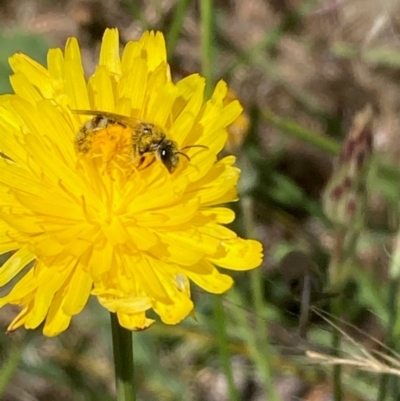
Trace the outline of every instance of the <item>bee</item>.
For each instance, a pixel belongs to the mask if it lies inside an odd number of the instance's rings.
[[[128,130],[128,139],[118,139],[121,143],[115,146],[123,147],[129,146],[132,160],[142,165],[146,155],[152,154],[156,157],[151,162],[144,167],[147,167],[156,160],[160,162],[165,166],[169,173],[173,173],[179,165],[181,155],[190,161],[190,157],[182,151],[193,147],[208,149],[205,145],[190,145],[180,149],[175,141],[168,138],[164,130],[155,124],[134,118],[113,113],[100,111],[82,110],[73,110],[74,114],[90,115],[94,116],[83,125],[78,132],[75,139],[75,146],[78,153],[87,153],[91,150],[97,134],[119,126],[124,131]],[[116,140],[113,135],[108,135],[109,140]]]

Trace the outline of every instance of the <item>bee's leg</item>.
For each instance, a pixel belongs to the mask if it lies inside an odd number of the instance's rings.
[[[141,169],[143,164],[145,160],[145,156],[141,156],[138,160],[137,164],[136,162],[136,167],[138,170]]]
[[[155,162],[155,158],[153,157],[151,157],[150,161],[145,159],[149,159],[149,157],[145,155],[142,155],[139,160],[137,167],[138,170],[142,170],[150,166]]]

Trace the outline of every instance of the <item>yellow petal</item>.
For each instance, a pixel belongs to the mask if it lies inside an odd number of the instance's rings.
[[[47,60],[49,74],[54,81],[59,83],[60,85],[64,77],[64,67],[63,69],[64,61],[64,57],[62,52],[60,48],[56,48],[54,49],[50,49],[48,53]]]
[[[146,93],[147,86],[148,70],[148,66],[144,59],[136,58],[133,62],[136,68],[130,68],[121,78],[118,83],[118,92],[120,97],[130,99],[131,105],[131,109],[134,110],[135,117],[139,116],[141,108],[143,110],[143,105]]]
[[[142,330],[146,329],[152,325],[154,321],[155,320],[146,318],[145,314],[144,313],[132,314],[125,314],[121,312],[120,312],[118,313],[117,313],[119,324],[123,327],[129,330]]]
[[[149,65],[149,70],[155,70],[161,63],[165,63],[167,59],[166,54],[166,49],[165,40],[163,34],[159,32],[154,33],[153,31],[149,32],[147,31],[141,36],[140,43],[143,49],[145,49],[147,57],[147,61]]]
[[[35,256],[29,251],[27,246],[20,249],[16,252],[1,266],[0,271],[0,286],[4,286],[6,284],[11,280],[19,273],[30,263],[35,260]]]
[[[115,110],[115,104],[113,84],[111,81],[111,78],[108,71],[105,66],[99,66],[96,70],[94,75],[90,78],[90,85],[89,89],[93,95],[92,102],[94,111],[95,110],[111,112]]]
[[[249,270],[257,267],[261,265],[263,256],[262,251],[262,245],[258,241],[252,240],[244,240],[239,238],[234,240],[224,242],[223,245],[227,254],[223,257],[215,258],[216,259],[210,258],[211,262],[221,267],[233,270]]]
[[[157,270],[157,260],[147,257],[143,256],[140,260],[136,262],[136,265],[132,267],[135,271],[135,275],[137,276],[141,283],[146,293],[151,297],[161,302],[169,305],[172,301],[166,287],[169,286],[167,282],[163,281]]]
[[[115,74],[121,74],[121,64],[119,54],[119,35],[117,29],[106,29],[103,38],[100,52],[100,56],[99,65],[104,66],[108,69],[107,70]]]
[[[63,295],[64,298],[63,303],[63,312],[67,315],[72,316],[81,312],[88,300],[91,290],[93,283],[93,281],[89,273],[80,268],[76,268],[75,271],[70,279],[66,290]]]
[[[43,321],[48,313],[52,301],[55,294],[65,282],[67,278],[70,273],[70,270],[66,268],[62,271],[58,271],[57,274],[51,274],[51,270],[49,267],[45,275],[46,279],[41,282],[38,286],[36,292],[34,303],[32,310],[26,320],[25,326],[32,329],[38,327]]]
[[[11,332],[17,329],[23,325],[24,325],[26,318],[28,315],[30,311],[30,306],[28,306],[21,310],[21,311],[13,320],[10,324],[7,329],[8,332]]]
[[[72,110],[90,110],[90,105],[84,75],[79,47],[75,38],[72,38],[67,41],[65,52],[65,63],[64,67],[65,87],[66,94],[69,99],[69,104]]]
[[[177,324],[190,314],[193,308],[193,303],[184,292],[177,291],[174,295],[173,300],[175,302],[171,305],[167,305],[160,303],[155,303],[154,308],[155,312],[159,315],[163,322],[167,324]]]
[[[95,245],[92,249],[88,249],[87,262],[84,258],[80,259],[84,266],[89,266],[93,276],[96,279],[103,274],[112,268],[113,264],[114,252],[114,247],[110,244],[108,242],[102,243],[99,240],[96,247]]]
[[[196,284],[204,290],[211,293],[217,294],[221,294],[225,292],[231,288],[233,284],[233,280],[230,276],[223,274],[219,273],[214,266],[209,274],[196,274],[192,272],[187,273],[188,277]],[[212,265],[209,261],[203,260],[200,264]]]
[[[71,316],[66,314],[63,310],[62,305],[64,301],[63,293],[59,292],[55,295],[48,312],[43,330],[44,335],[51,337],[55,336],[59,334],[63,331],[67,329],[69,325],[71,320]]]
[[[32,84],[31,86],[31,80],[27,78],[24,74],[20,73],[16,73],[10,77],[10,82],[13,88],[14,92],[18,94],[29,102],[33,104],[39,102],[42,98],[41,94],[37,90]]]
[[[235,214],[231,209],[220,207],[215,207],[211,208],[203,209],[201,213],[206,216],[211,216],[217,223],[222,224],[227,224],[231,223],[234,219],[235,218]]]
[[[117,297],[110,295],[99,293],[95,291],[92,293],[97,296],[100,303],[107,309],[111,312],[117,312],[129,315],[141,313],[149,310],[152,306],[150,298],[146,297],[130,296],[126,296],[122,295]]]
[[[28,296],[32,298],[38,286],[43,280],[43,276],[39,267],[39,273],[35,273],[35,267],[27,272],[18,282],[13,288],[10,293],[0,299],[0,307],[1,307],[8,303],[13,304],[21,305],[24,303],[22,301]]]
[[[40,91],[41,95],[46,98],[51,98],[53,94],[53,90],[50,81],[50,77],[48,71],[41,65],[29,57],[20,53],[18,53],[9,58],[10,65],[14,72],[19,72],[23,74],[29,78],[30,82],[34,84],[36,88]],[[23,93],[21,94],[16,91],[15,92],[23,97]]]

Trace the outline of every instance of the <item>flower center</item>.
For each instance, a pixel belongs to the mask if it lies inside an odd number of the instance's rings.
[[[131,127],[113,120],[106,119],[100,120],[96,118],[90,120],[81,128],[76,137],[75,146],[78,154],[86,156],[87,158],[101,161],[105,168],[108,174],[115,168],[128,172],[132,172],[134,165],[133,161],[134,157],[133,152],[133,132]]]
[[[124,127],[118,124],[114,124],[100,130],[93,132],[93,139],[91,145],[91,149],[92,157],[101,156],[104,162],[109,162],[115,159],[127,158],[132,159],[132,129],[128,127]]]

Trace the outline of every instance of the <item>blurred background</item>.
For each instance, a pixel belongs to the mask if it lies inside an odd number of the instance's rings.
[[[0,0],[0,93],[10,93],[8,56],[20,51],[45,64],[49,47],[64,47],[67,37],[78,36],[87,73],[91,74],[97,61],[100,40],[106,27],[118,27],[122,44],[139,37],[145,29],[161,30],[165,34],[174,81],[201,69],[205,52],[211,57],[213,80],[224,79],[244,106],[244,113],[230,128],[230,137],[225,152],[236,154],[242,173],[240,184],[241,201],[233,205],[238,217],[232,227],[243,236],[257,238],[264,243],[265,259],[260,270],[236,275],[236,287],[223,297],[223,311],[216,312],[213,297],[193,287],[197,320],[189,317],[180,326],[153,325],[148,331],[133,333],[139,400],[181,401],[346,400],[400,400],[399,380],[400,322],[398,310],[400,262],[399,247],[400,142],[398,129],[400,116],[400,1],[392,0],[213,0],[210,16],[206,17],[200,0],[56,0]],[[93,299],[65,333],[53,339],[44,338],[40,331],[5,334],[5,329],[17,311],[11,307],[2,308],[0,316],[0,399],[6,401],[27,401],[114,400],[115,394],[109,316]],[[202,46],[204,18],[212,19],[212,44]],[[223,350],[216,332],[222,328],[227,334],[229,347]],[[230,379],[220,354],[228,354]],[[340,357],[341,368],[332,366]]]

